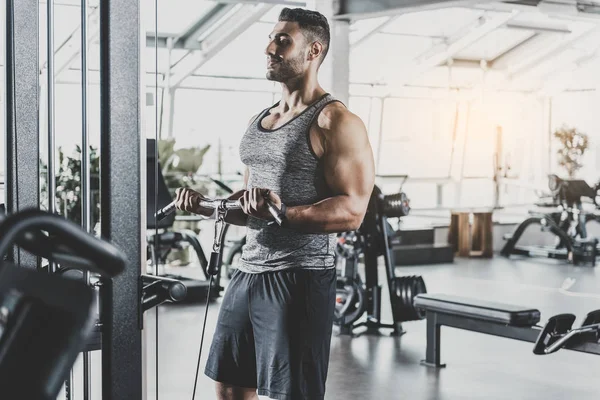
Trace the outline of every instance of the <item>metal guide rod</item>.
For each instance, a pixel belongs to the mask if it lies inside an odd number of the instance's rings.
[[[47,5],[47,91],[48,129],[47,133],[48,137],[48,204],[48,211],[55,214],[56,208],[55,198],[56,196],[55,156],[55,93],[54,70],[54,1],[48,0]],[[50,272],[54,272],[52,263],[49,267]]]
[[[88,76],[87,57],[88,43],[87,36],[88,14],[88,4],[87,0],[81,0],[81,50],[80,54],[81,58],[81,89],[82,111],[81,115],[82,121],[81,174],[81,213],[82,228],[87,232],[91,232],[91,214],[90,210],[91,196],[89,150],[88,115],[87,111],[88,95]],[[83,352],[83,394],[84,400],[89,400],[91,397],[91,361],[90,352]],[[90,272],[86,270],[84,273],[84,281],[89,287],[90,283]]]
[[[158,0],[154,0],[154,21],[155,43],[155,82],[154,92],[155,96],[154,100],[155,120],[155,144],[154,148],[155,154],[155,183],[155,188],[158,188],[158,162],[159,158],[158,151],[159,136],[158,99],[158,42],[157,38],[158,32]],[[155,349],[155,399],[159,400],[159,319],[158,305],[155,309],[155,338],[156,342]],[[158,224],[155,220],[155,227],[154,244],[155,248],[159,248],[159,243]],[[158,259],[153,259],[154,274],[158,277],[159,273]],[[156,189],[154,195],[155,215],[156,215],[158,204],[158,189]],[[169,49],[169,57],[168,64],[171,64],[170,58],[171,52]],[[163,103],[164,101],[164,91],[163,89]],[[166,74],[170,76],[170,71]]]

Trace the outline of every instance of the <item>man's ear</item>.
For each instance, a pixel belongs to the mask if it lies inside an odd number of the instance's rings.
[[[316,41],[311,44],[309,54],[309,59],[311,60],[316,59],[320,57],[323,51],[323,46],[321,42]]]

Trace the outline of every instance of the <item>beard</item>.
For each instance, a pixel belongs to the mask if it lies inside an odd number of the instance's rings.
[[[301,74],[302,72],[302,67],[304,59],[304,55],[301,53],[296,57],[281,61],[273,65],[273,69],[267,70],[266,77],[269,80],[279,82],[285,82]]]

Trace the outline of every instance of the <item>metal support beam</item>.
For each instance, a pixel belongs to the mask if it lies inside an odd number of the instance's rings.
[[[319,79],[322,86],[333,95],[347,106],[349,103],[349,67],[350,45],[349,37],[350,29],[350,21],[336,20],[332,18],[334,14],[336,2],[333,0],[315,0],[315,10],[323,14],[330,22],[330,30],[331,34],[330,47],[328,54],[320,68]]]
[[[170,89],[169,90],[165,90],[163,96],[166,96],[164,100],[165,104],[168,108],[167,119],[166,126],[167,124],[167,138],[173,138],[174,107],[175,98],[176,90]]]
[[[201,42],[201,50],[193,52],[186,57],[173,68],[173,73],[171,79],[171,87],[175,89],[188,77],[220,51],[230,42],[248,29],[251,25],[257,21],[267,12],[274,7],[272,4],[244,4],[227,20],[222,23]]]
[[[260,4],[260,3],[276,5],[284,5],[290,7],[306,7],[308,2],[304,1],[270,0],[219,0],[219,3],[231,3],[236,4],[240,3],[251,4]]]
[[[529,5],[512,2],[495,2],[473,3],[471,8],[492,11],[506,11],[519,10],[527,12],[541,13],[547,17],[558,20],[573,21],[583,21],[597,23],[600,18],[600,15],[592,13],[585,12],[578,10],[578,6],[574,3],[566,2],[541,1],[536,5]]]
[[[526,57],[537,49],[549,45],[554,40],[554,35],[546,35],[537,33],[533,33],[532,35],[496,57],[490,64],[494,69],[507,69],[509,66]]]
[[[5,128],[6,135],[5,146],[5,170],[6,212],[15,213],[27,208],[39,208],[39,190],[40,186],[39,155],[39,42],[38,34],[39,6],[38,0],[6,0],[5,50],[6,56],[6,91]],[[23,266],[37,267],[37,258],[28,253],[15,249],[10,256],[12,260]]]
[[[541,80],[542,86],[539,88],[540,92],[545,93],[549,98],[568,89],[569,84],[574,80],[572,78],[578,75],[577,73],[594,61],[597,60],[600,53],[600,46],[597,46],[594,50],[584,53],[572,62],[562,66],[544,76]],[[566,79],[558,80],[554,79],[557,75],[570,76],[571,79]]]
[[[100,4],[100,52],[101,168],[101,235],[124,251],[128,262],[124,272],[110,281],[103,281],[101,295],[102,317],[102,398],[114,400],[145,400],[145,369],[143,363],[141,323],[141,282],[140,277],[145,260],[145,248],[142,258],[142,250],[145,246],[142,236],[145,231],[145,201],[140,202],[145,192],[145,172],[140,161],[146,157],[143,152],[141,127],[140,38],[140,2],[127,0],[103,0]]]
[[[241,4],[252,5],[263,3],[275,5],[285,5],[289,7],[305,7],[307,2],[297,1],[271,0],[252,1],[254,0],[220,0],[208,13],[192,23],[181,35],[173,35],[150,32],[146,33],[146,46],[154,49],[156,40],[159,48],[167,48],[167,40],[173,39],[173,49],[200,50],[204,49],[198,39],[209,31],[233,10]]]
[[[397,75],[399,79],[389,85],[388,93],[392,93],[419,76],[426,71],[443,63],[452,58],[453,56],[482,38],[499,27],[502,26],[515,17],[519,13],[516,11],[499,15],[486,19],[480,19],[478,25],[472,29],[466,34],[449,43],[434,46],[427,56],[425,56],[422,61],[418,61],[403,71],[399,71]]]
[[[506,23],[506,27],[512,29],[516,29],[529,31],[533,31],[537,33],[560,33],[567,34],[572,32],[565,24],[552,24],[530,23],[514,22]]]
[[[346,21],[334,21],[332,25],[331,40],[331,54],[329,54],[332,69],[330,71],[331,77],[330,79],[332,83],[331,88],[331,93],[347,106],[349,106],[350,94],[349,96],[350,68],[350,51],[349,32],[350,22]]]
[[[600,31],[600,25],[593,26],[587,25],[588,26],[574,28],[570,34],[565,36],[562,40],[555,41],[552,45],[544,47],[544,48],[518,63],[509,66],[507,73],[508,77],[513,80],[516,80],[523,76],[533,67],[540,64],[545,61],[560,54],[560,53],[569,48],[572,44],[586,36]]]
[[[154,49],[155,48],[155,44],[157,41],[157,48],[169,48],[167,43],[169,39],[174,40],[178,37],[172,35],[164,34],[159,33],[158,35],[152,32],[148,32],[146,35],[146,47]],[[199,50],[201,49],[201,45],[198,41],[196,44],[191,42],[186,45],[186,43],[182,41],[179,41],[173,44],[173,49]]]
[[[158,140],[164,138],[163,132],[163,128],[166,124],[167,130],[167,138],[173,138],[173,123],[174,101],[175,90],[171,88],[170,80],[171,76],[172,54],[172,41],[168,42],[169,50],[167,64],[167,69],[165,72],[164,86],[162,90],[162,109],[160,126],[158,128],[159,136]],[[161,120],[163,115],[165,119],[165,123]]]
[[[236,8],[237,4],[218,4],[205,15],[190,26],[181,36],[181,37],[174,40],[175,43],[180,41],[184,43],[184,48],[197,45],[200,41],[198,39],[216,25],[219,21],[227,16],[227,14]]]
[[[465,0],[338,0],[335,12],[334,10],[334,19],[353,20],[376,17],[379,16],[387,16],[404,13],[434,9],[467,6],[476,2]]]
[[[358,37],[354,38],[350,43],[351,47],[355,47],[359,45],[364,42],[373,35],[382,30],[382,29],[390,24],[398,18],[397,16],[392,16],[381,20],[382,21],[363,33]]]

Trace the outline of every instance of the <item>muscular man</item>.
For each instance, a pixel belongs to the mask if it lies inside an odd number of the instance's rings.
[[[372,152],[364,124],[342,104],[324,91],[317,78],[319,68],[328,51],[330,35],[327,19],[317,12],[285,8],[267,40],[267,79],[282,83],[281,101],[253,117],[240,145],[241,159],[246,166],[245,188],[229,198],[240,199],[243,209],[228,213],[227,222],[247,227],[247,240],[240,263],[224,294],[205,373],[216,381],[217,399],[258,399],[257,393],[275,399],[323,399],[328,367],[336,282],[334,261],[335,233],[357,229],[362,222],[374,184],[374,165]],[[198,206],[201,195],[188,189],[178,189],[176,202],[179,209],[209,216],[213,211]],[[265,202],[265,195],[285,213],[285,222],[281,227],[274,223]]]

